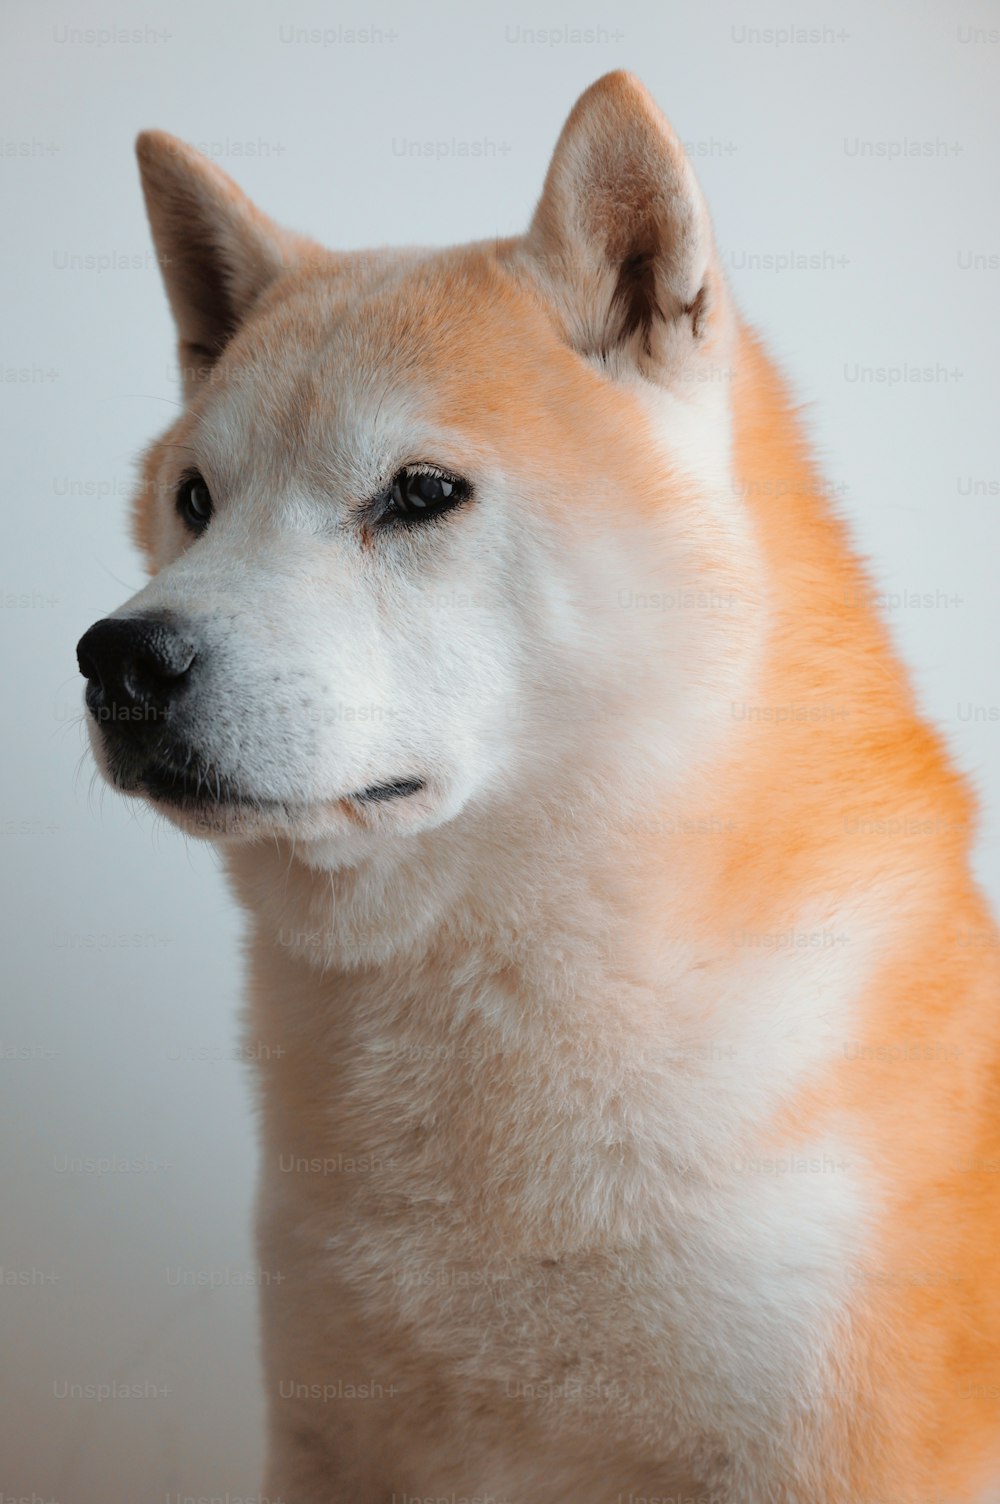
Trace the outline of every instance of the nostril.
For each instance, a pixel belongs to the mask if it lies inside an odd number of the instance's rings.
[[[123,681],[132,699],[148,698],[164,700],[174,692],[179,682],[185,678],[194,662],[195,654],[176,655],[166,660],[152,651],[138,653],[123,669]]]
[[[95,660],[83,645],[86,639],[82,639],[77,648],[77,658],[80,672],[87,680],[100,682],[100,671]]]
[[[196,650],[190,639],[182,635],[170,624],[158,620],[140,626],[133,638],[133,650],[136,664],[142,673],[152,678],[167,682],[184,677],[190,669],[196,656]]]
[[[136,666],[140,673],[151,680],[159,680],[165,683],[182,678],[187,674],[193,664],[195,655],[193,653],[182,662],[176,662],[165,663],[153,656],[145,657],[140,655],[136,660]]]

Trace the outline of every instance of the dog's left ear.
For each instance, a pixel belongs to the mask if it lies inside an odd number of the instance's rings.
[[[178,330],[181,367],[187,396],[197,388],[264,290],[310,246],[308,241],[284,231],[259,211],[228,176],[196,150],[166,133],[148,130],[137,137],[136,148],[149,221],[165,286]]]
[[[603,76],[580,97],[562,130],[524,247],[539,272],[571,345],[583,355],[636,366],[653,379],[661,378],[684,346],[704,339],[721,283],[716,269],[710,220],[697,180],[680,142],[644,87],[630,73],[616,72]]]

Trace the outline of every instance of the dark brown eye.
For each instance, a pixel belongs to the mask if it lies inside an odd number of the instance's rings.
[[[386,515],[408,522],[418,522],[438,515],[453,508],[470,497],[471,489],[468,483],[456,477],[431,468],[407,467],[400,471],[393,480]]]
[[[176,504],[178,513],[187,528],[196,535],[201,534],[208,525],[213,513],[212,499],[207,484],[199,472],[191,472],[183,479],[177,493]]]

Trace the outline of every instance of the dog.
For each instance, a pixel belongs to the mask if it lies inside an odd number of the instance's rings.
[[[179,337],[184,411],[147,453],[133,515],[151,580],[78,644],[94,751],[105,778],[191,835],[216,841],[249,927],[248,1053],[255,1063],[262,1124],[260,1264],[283,1275],[262,1288],[261,1322],[269,1433],[263,1494],[293,1504],[382,1504],[427,1496],[525,1504],[877,1504],[1000,1500],[1000,1021],[997,932],[968,867],[973,797],[917,708],[868,581],[825,492],[783,380],[733,306],[701,191],[679,140],[639,81],[613,72],[586,90],[567,118],[527,233],[456,248],[334,253],[275,225],[215,166],[167,134],[143,133],[137,147],[148,215]]]

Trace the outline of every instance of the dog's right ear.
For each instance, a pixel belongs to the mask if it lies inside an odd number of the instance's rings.
[[[184,392],[189,397],[205,377],[264,289],[306,250],[309,242],[282,230],[258,210],[230,178],[196,150],[164,132],[146,131],[137,136],[136,149],[147,211],[162,276],[178,331]]]

